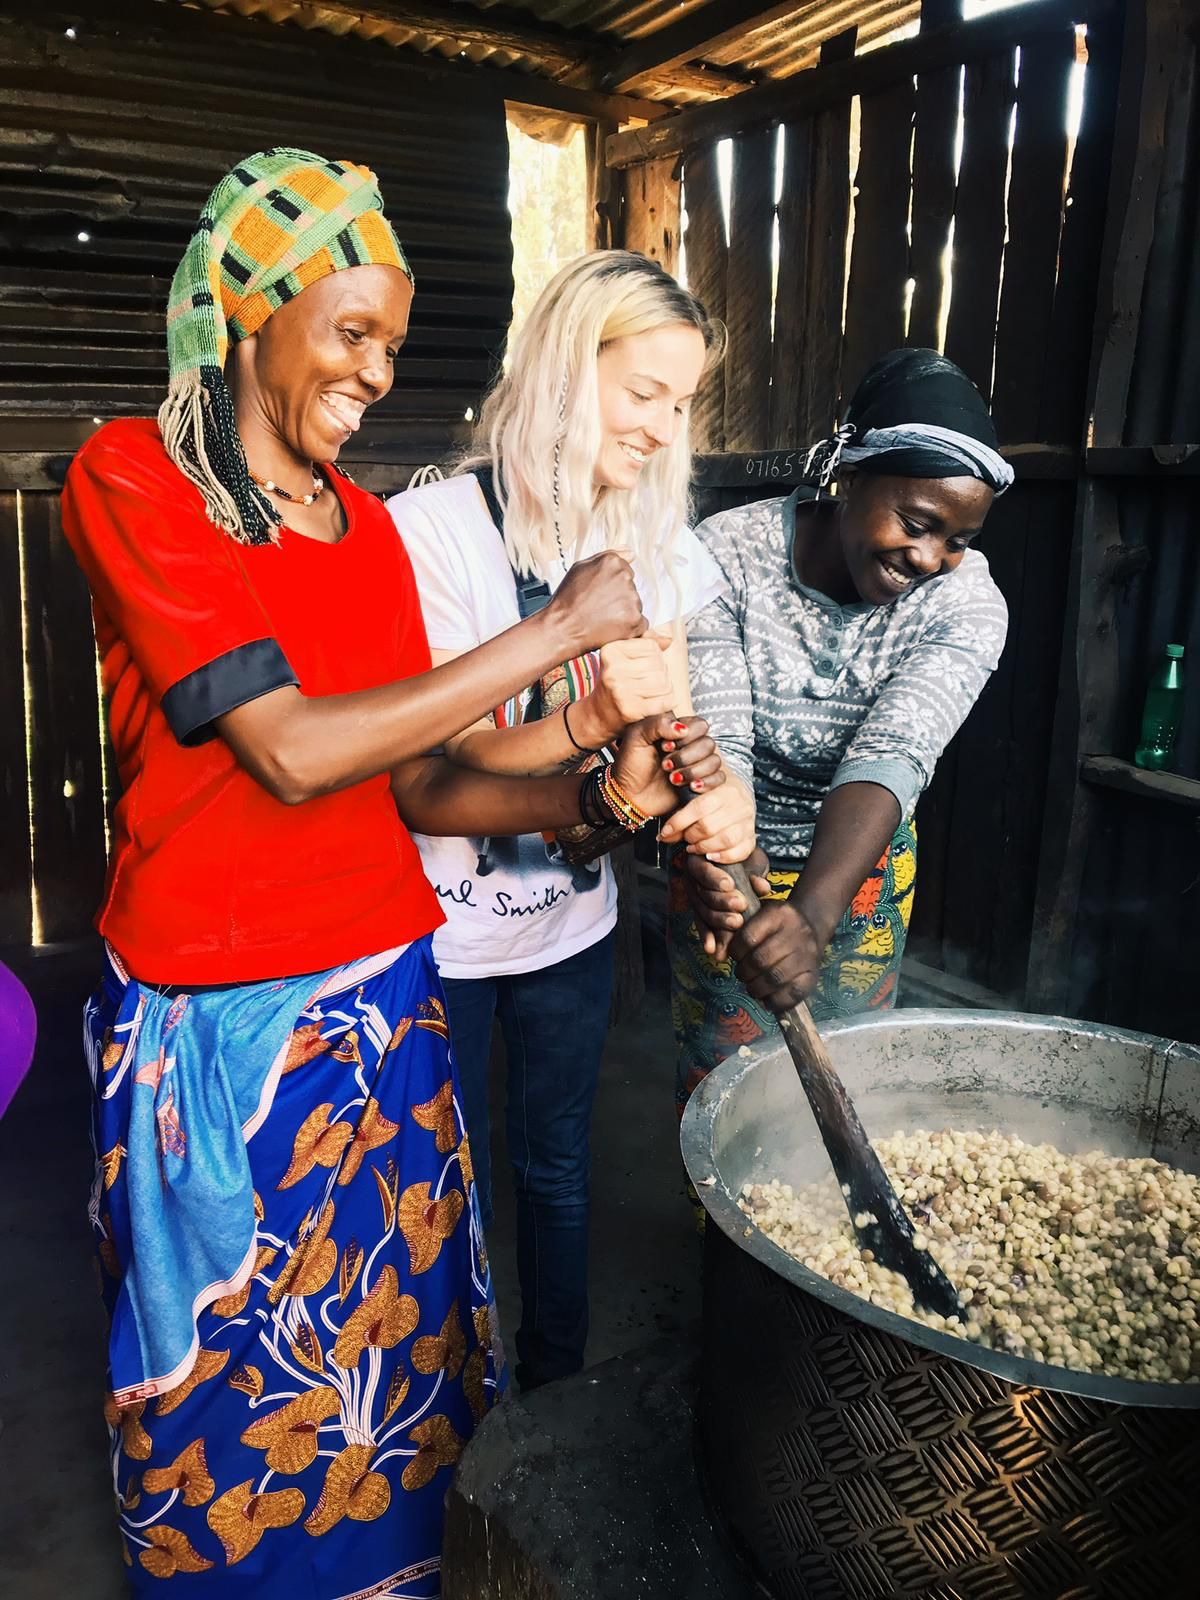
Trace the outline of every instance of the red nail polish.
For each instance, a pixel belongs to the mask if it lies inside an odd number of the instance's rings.
[[[703,780],[696,780],[691,786],[693,790],[698,792],[704,790],[705,785]]]
[[[663,762],[663,770],[669,773],[674,770],[674,763],[669,758]]]
[[[675,741],[663,741],[661,744],[661,748],[664,753],[673,752],[676,747]]]
[[[683,723],[677,722],[673,724],[673,731],[681,734],[687,732],[687,725]]]
[[[670,782],[676,786],[682,785],[684,781],[684,776],[681,772],[675,771],[670,776]]]

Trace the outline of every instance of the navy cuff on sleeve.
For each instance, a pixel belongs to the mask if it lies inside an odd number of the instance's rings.
[[[180,744],[188,747],[203,744],[215,736],[214,719],[280,687],[298,685],[299,681],[277,641],[271,637],[241,645],[217,657],[173,684],[162,697],[162,708],[168,723]]]

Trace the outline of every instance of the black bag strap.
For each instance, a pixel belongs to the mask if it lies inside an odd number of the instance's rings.
[[[523,574],[512,568],[520,617],[524,620],[546,608],[552,597],[548,583],[531,575]],[[493,470],[490,466],[482,466],[473,469],[493,523],[503,539],[503,514],[495,489]]]

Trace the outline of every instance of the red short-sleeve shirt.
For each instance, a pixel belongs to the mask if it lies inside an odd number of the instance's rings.
[[[332,546],[285,529],[278,544],[241,546],[209,522],[199,492],[168,459],[153,421],[113,421],[98,431],[74,460],[63,494],[63,527],[91,586],[96,632],[121,783],[106,895],[96,924],[137,978],[154,984],[223,984],[317,971],[414,940],[444,920],[411,839],[396,812],[385,775],[293,807],[278,802],[242,768],[213,728],[213,718],[287,684],[314,698],[372,688],[429,670],[430,656],[410,562],[383,506],[338,474],[331,475],[348,520],[345,536]]]

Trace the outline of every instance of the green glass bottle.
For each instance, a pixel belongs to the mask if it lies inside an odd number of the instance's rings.
[[[1165,770],[1169,762],[1182,718],[1184,681],[1183,667],[1184,645],[1168,644],[1162,661],[1152,677],[1146,694],[1139,740],[1135,755],[1135,764],[1140,768],[1155,771]]]

